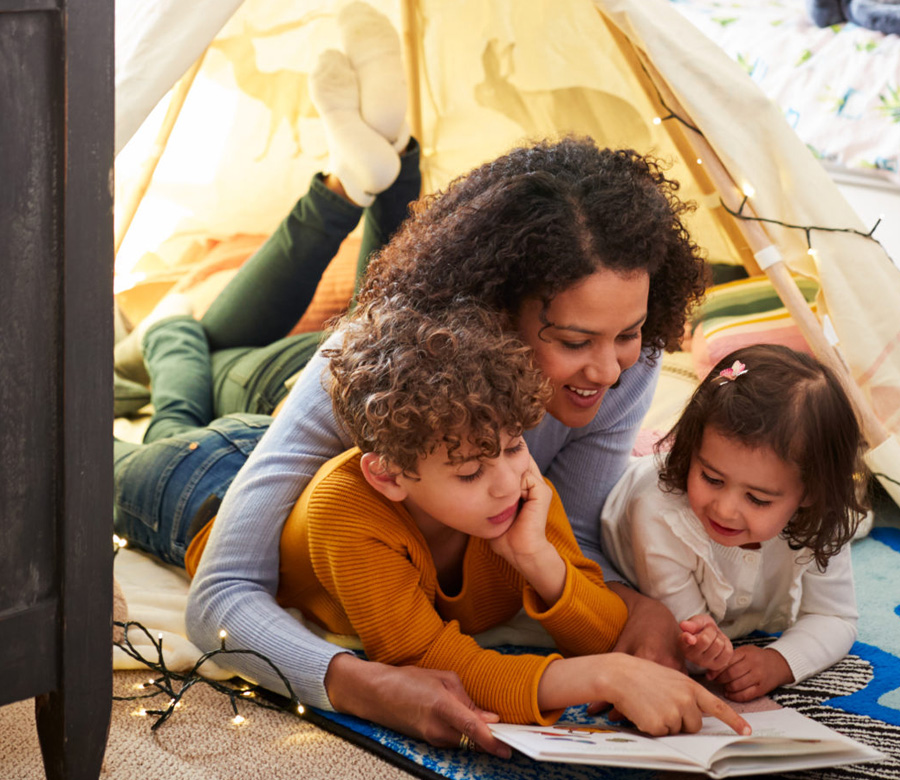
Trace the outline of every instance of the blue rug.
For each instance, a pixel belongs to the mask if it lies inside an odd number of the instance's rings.
[[[887,498],[876,498],[876,526],[866,539],[853,543],[853,560],[860,616],[859,636],[849,655],[835,666],[795,687],[779,689],[770,694],[780,705],[790,707],[834,729],[882,751],[889,757],[885,762],[779,775],[800,780],[869,780],[873,777],[900,780],[900,512]],[[314,711],[307,716],[318,725],[369,750],[414,775],[431,780],[471,780],[487,778],[491,780],[555,780],[659,780],[663,775],[654,771],[596,767],[534,761],[516,753],[508,762],[485,755],[435,748],[359,719],[334,713]],[[596,723],[582,708],[571,708],[563,717],[577,722]]]

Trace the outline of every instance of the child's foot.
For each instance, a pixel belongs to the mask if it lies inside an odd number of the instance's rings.
[[[142,344],[144,335],[151,326],[161,321],[172,317],[193,315],[193,304],[187,296],[179,293],[169,293],[163,297],[150,313],[122,340],[115,345],[114,358],[115,372],[122,378],[145,386],[149,385],[150,378],[143,361],[143,348]]]
[[[363,120],[388,140],[399,153],[405,149],[409,140],[409,129],[406,122],[407,88],[399,38],[395,29],[386,16],[364,2],[352,2],[341,9],[338,18],[343,49],[356,73],[359,82],[360,112]]]
[[[339,178],[349,198],[357,204],[364,207],[371,205],[376,195],[389,187],[395,181],[400,169],[399,156],[388,141],[365,122],[360,115],[359,90],[356,76],[347,57],[341,52],[332,49],[323,52],[310,76],[310,95],[323,121],[330,153],[330,171]]]

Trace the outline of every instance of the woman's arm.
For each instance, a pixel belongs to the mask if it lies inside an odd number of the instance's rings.
[[[346,448],[346,443],[333,417],[329,397],[321,382],[325,358],[317,353],[293,389],[283,412],[277,417],[227,491],[190,590],[186,617],[188,636],[203,651],[218,647],[220,629],[228,632],[228,647],[252,649],[268,657],[287,676],[302,702],[324,708],[332,708],[323,684],[331,659],[342,650],[316,637],[288,614],[274,600],[279,574],[279,542],[283,524],[304,486],[326,460]],[[279,677],[265,663],[252,656],[234,655],[227,657],[234,671],[278,692],[285,692]]]
[[[227,646],[232,649],[247,648],[264,654],[285,674],[302,703],[374,719],[412,736],[443,744],[457,744],[463,729],[477,740],[480,747],[499,756],[509,752],[487,733],[483,712],[474,708],[461,688],[445,675],[425,673],[420,670],[395,669],[350,658],[343,650],[318,638],[277,604],[274,597],[278,584],[280,537],[284,522],[303,488],[322,463],[350,446],[332,416],[330,399],[321,381],[326,361],[317,353],[293,389],[283,412],[275,421],[233,483],[224,499],[189,594],[186,618],[188,636],[201,650],[212,650],[220,646],[219,630],[228,631]],[[280,679],[269,666],[252,655],[228,655],[230,669],[278,693],[286,693]],[[331,690],[355,692],[352,696],[338,694],[332,703]]]

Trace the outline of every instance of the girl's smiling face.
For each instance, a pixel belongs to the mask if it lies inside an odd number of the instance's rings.
[[[554,394],[547,406],[547,411],[564,425],[575,428],[587,425],[596,415],[606,391],[618,381],[622,372],[638,360],[642,347],[641,328],[647,316],[649,276],[644,270],[624,275],[608,269],[601,269],[554,296],[545,311],[543,300],[529,299],[524,302],[518,315],[518,329],[521,336],[533,349],[539,366],[553,386]]]
[[[706,426],[699,450],[692,456],[687,483],[687,494],[691,508],[712,540],[724,546],[755,547],[781,533],[803,502],[805,492],[797,465],[782,460],[771,447],[750,448],[711,426]]]

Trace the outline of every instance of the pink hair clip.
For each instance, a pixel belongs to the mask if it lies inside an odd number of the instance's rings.
[[[723,379],[733,381],[739,376],[747,373],[747,369],[745,365],[737,359],[731,366],[720,371],[718,376]]]

